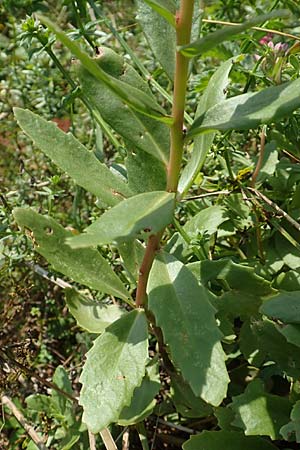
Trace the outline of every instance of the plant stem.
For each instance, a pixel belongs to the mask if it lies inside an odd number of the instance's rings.
[[[185,103],[187,82],[188,78],[188,59],[177,51],[176,54],[176,62],[173,101],[172,114],[174,122],[171,128],[171,140],[170,157],[168,166],[167,191],[176,193],[177,189],[182,159],[184,141],[183,126]],[[136,297],[136,306],[141,307],[145,304],[147,297],[146,289],[150,271],[164,230],[150,237],[147,246],[141,267],[138,281]],[[179,46],[187,44],[190,42],[193,12],[194,0],[181,0],[180,9],[176,16],[176,41]]]
[[[189,61],[189,60],[177,50],[176,55],[176,59],[173,100],[172,115],[174,121],[171,130],[171,139],[170,158],[168,167],[167,190],[170,192],[176,192],[177,190],[179,176],[182,160],[184,137],[183,130],[183,126],[185,103]],[[181,2],[180,9],[176,16],[176,42],[178,46],[187,45],[190,41],[193,12],[194,0],[182,0]]]

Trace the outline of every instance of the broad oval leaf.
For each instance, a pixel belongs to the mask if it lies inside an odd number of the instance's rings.
[[[300,78],[293,81],[277,86],[273,86],[262,90],[256,93],[248,93],[236,96],[223,101],[217,104],[208,110],[194,121],[187,135],[190,138],[198,134],[212,130],[224,131],[233,129],[240,130],[245,130],[257,127],[262,124],[276,121],[291,114],[296,109],[300,107],[300,97],[298,94],[300,87]]]
[[[30,111],[19,108],[14,108],[15,115],[20,126],[23,130],[34,142],[56,165],[74,179],[76,183],[95,195],[102,201],[108,205],[112,206],[117,204],[124,198],[131,196],[132,194],[128,186],[118,177],[111,172],[105,164],[100,163],[94,153],[89,151],[70,133],[65,133],[57,127],[55,123],[47,121]]]
[[[183,170],[179,180],[178,191],[182,194],[188,191],[198,173],[201,169],[215,137],[215,133],[211,132],[212,133],[206,133],[195,138],[191,157],[187,164]],[[231,69],[234,63],[234,58],[231,58],[223,63],[213,75],[210,80],[207,87],[202,96],[198,105],[195,117],[196,118],[205,113],[205,111],[212,107],[226,97],[225,90],[229,81],[228,77]]]
[[[181,53],[187,57],[191,58],[202,54],[208,51],[227,40],[231,39],[234,36],[252,27],[278,17],[285,18],[289,17],[290,14],[288,10],[277,10],[270,13],[258,16],[252,18],[248,21],[242,24],[235,24],[235,26],[228,26],[214,32],[210,33],[204,37],[190,44],[180,47]]]
[[[117,305],[108,305],[82,296],[79,292],[74,289],[67,288],[65,290],[67,306],[70,312],[76,320],[79,326],[92,333],[101,333],[111,324],[117,320],[126,312]]]
[[[72,40],[55,24],[47,18],[39,15],[41,22],[45,24],[67,48],[71,51],[73,55],[77,57],[85,68],[95,77],[104,83],[110,90],[116,94],[127,104],[144,115],[155,118],[155,119],[171,125],[173,120],[171,117],[165,115],[164,111],[153,99],[153,98],[136,88],[125,83],[105,73],[89,55],[81,50],[78,44]]]
[[[105,332],[95,340],[92,348],[87,354],[87,358],[80,379],[82,386],[79,403],[83,406],[83,421],[93,433],[98,433],[112,423],[118,421],[120,414],[124,407],[129,405],[135,388],[141,384],[145,372],[145,368],[148,355],[148,334],[146,317],[143,310],[134,310],[122,317],[107,328]]]
[[[216,406],[220,404],[226,394],[229,378],[226,370],[225,361],[226,357],[220,342],[222,335],[217,326],[215,319],[215,310],[209,302],[204,288],[200,286],[191,272],[179,261],[169,254],[160,253],[155,260],[151,270],[147,289],[149,309],[153,312],[157,324],[162,330],[165,342],[169,347],[172,359],[181,372],[184,378],[188,382],[196,396],[200,396],[203,400]]]
[[[294,405],[290,416],[291,420],[290,422],[281,427],[280,432],[284,439],[288,441],[294,440],[298,443],[300,443],[300,400],[298,400]]]
[[[97,250],[93,249],[77,250],[72,249],[64,243],[68,237],[73,236],[71,232],[66,230],[53,219],[49,217],[41,215],[29,208],[16,208],[13,213],[16,220],[19,226],[31,230],[36,247],[36,251],[46,258],[55,270],[62,273],[75,281],[102,292],[114,295],[122,299],[127,300],[130,296],[125,287],[106,261]]]
[[[130,108],[124,104],[117,94],[113,93],[105,83],[97,78],[88,71],[85,67],[80,65],[78,70],[78,74],[82,89],[92,105],[98,110],[104,119],[118,134],[124,138],[126,147],[135,152],[141,150],[151,155],[160,161],[166,166],[168,161],[169,149],[169,130],[167,126]],[[95,59],[97,66],[115,79],[127,84],[129,88],[132,86],[152,97],[152,94],[148,85],[135,70],[134,68],[127,64],[123,58],[111,50],[101,46],[101,54]]]
[[[194,237],[199,234],[205,236],[210,236],[216,232],[221,224],[229,219],[227,212],[224,207],[218,205],[214,205],[203,209],[196,214],[194,216],[191,220],[187,221],[184,227],[184,229],[189,236]]]
[[[270,442],[259,437],[250,436],[246,436],[242,433],[230,431],[205,431],[196,436],[192,436],[187,442],[183,444],[183,450],[232,450],[277,450],[277,447]]]
[[[278,327],[277,325],[277,330],[286,338],[287,342],[288,342],[295,345],[295,346],[300,347],[300,325],[295,325],[289,324],[284,326],[283,327],[281,323]]]
[[[281,320],[282,322],[294,324],[300,324],[300,291],[295,291],[291,292],[280,292],[275,296],[265,302],[260,308],[260,312],[272,318]]]
[[[175,194],[161,191],[140,194],[124,201],[107,211],[97,220],[85,230],[85,233],[68,239],[67,242],[73,248],[86,247],[115,242],[118,243],[133,239],[142,231],[146,235],[153,234],[161,230],[172,221],[174,206]]]

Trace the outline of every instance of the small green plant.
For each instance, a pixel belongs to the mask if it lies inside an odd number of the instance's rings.
[[[240,25],[226,27],[199,37],[202,12],[193,0],[181,0],[177,10],[174,0],[137,0],[138,17],[156,58],[165,74],[161,84],[142,77],[148,72],[134,54],[133,59],[141,74],[121,55],[106,47],[99,48],[95,57],[91,57],[73,40],[57,26],[44,17],[39,19],[71,52],[76,59],[74,63],[80,86],[79,95],[123,156],[126,148],[124,164],[111,168],[79,142],[72,134],[63,132],[54,124],[27,110],[16,108],[15,115],[21,128],[47,156],[80,186],[95,196],[100,209],[95,219],[81,234],[64,228],[52,218],[29,208],[16,208],[13,213],[17,223],[29,232],[37,252],[47,259],[54,269],[78,283],[119,301],[97,301],[73,288],[66,289],[66,302],[71,313],[83,329],[99,335],[88,352],[80,379],[81,389],[79,402],[83,409],[83,422],[91,433],[100,433],[108,449],[113,448],[107,428],[114,424],[141,427],[141,422],[153,412],[160,387],[159,374],[165,374],[165,390],[178,420],[212,418],[209,430],[192,437],[183,444],[184,450],[247,449],[277,449],[271,441],[283,440],[300,442],[298,425],[300,360],[299,355],[299,245],[297,241],[300,227],[295,216],[300,200],[294,181],[299,178],[299,170],[286,159],[278,160],[277,126],[269,125],[275,137],[266,143],[266,129],[262,129],[259,159],[248,159],[227,145],[230,133],[258,129],[261,125],[278,123],[281,127],[300,106],[300,78],[280,83],[289,55],[284,56],[276,73],[265,79],[268,87],[248,93],[251,77],[244,92],[226,98],[230,73],[237,67],[243,68],[244,55],[232,56],[221,64],[211,77],[192,115],[185,104],[193,61],[251,28],[271,20],[288,18],[287,11],[275,11],[255,17]],[[259,189],[262,185],[294,192],[289,215]],[[213,176],[200,181],[200,192],[196,183],[215,139],[223,142],[222,153],[217,147],[207,164],[215,164]],[[287,395],[276,395],[263,384],[270,377],[276,375],[289,384]],[[107,246],[117,255],[123,268],[114,271],[112,258]],[[150,86],[167,101],[159,103]],[[279,223],[278,214],[287,222],[285,228]],[[172,95],[163,88],[167,84],[172,86]],[[290,288],[290,278],[298,281]],[[280,247],[280,258],[273,255]],[[288,172],[293,172],[293,181],[289,180]],[[270,55],[262,55],[261,64]],[[252,76],[259,68],[257,61]],[[218,423],[219,431],[211,430]],[[74,437],[81,437],[77,428]]]

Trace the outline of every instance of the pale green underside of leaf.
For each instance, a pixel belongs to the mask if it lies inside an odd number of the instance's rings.
[[[219,205],[214,205],[203,209],[196,214],[194,216],[191,220],[187,221],[184,227],[185,232],[191,237],[195,237],[198,235],[206,236],[204,235],[210,236],[216,232],[221,224],[229,219],[225,208]]]
[[[128,186],[119,178],[112,173],[105,164],[100,163],[93,152],[89,151],[70,133],[65,133],[58,128],[55,123],[47,121],[30,111],[19,108],[15,108],[14,110],[18,123],[25,133],[31,138],[41,151],[51,159],[56,165],[70,176],[76,183],[95,195],[102,201],[108,205],[112,206],[118,203],[125,197],[130,197],[132,194]]]
[[[240,130],[255,128],[262,124],[276,121],[291,114],[296,109],[300,107],[300,98],[299,94],[300,84],[300,78],[293,81],[277,86],[273,86],[256,93],[249,93],[240,95],[223,101],[215,105],[194,121],[188,134],[189,138],[198,134],[212,130],[224,131],[233,129]]]
[[[133,239],[142,231],[147,235],[156,233],[162,229],[172,221],[175,195],[164,191],[159,191],[140,194],[124,201],[107,211],[97,220],[85,230],[85,233],[68,239],[67,242],[73,248],[85,247],[116,242],[117,243]]]
[[[134,152],[128,151],[128,145],[127,147],[128,155],[125,161],[126,169],[127,169],[128,185],[134,195],[145,192],[164,190],[166,189],[166,171],[163,163],[151,155],[141,150]]]
[[[128,105],[146,116],[152,117],[165,123],[172,124],[172,118],[165,115],[164,110],[149,96],[143,92],[113,77],[108,75],[102,70],[100,68],[94,60],[88,56],[88,54],[82,51],[77,43],[73,41],[55,24],[45,17],[39,15],[41,22],[45,24],[67,48],[71,51],[73,55],[77,57],[85,68],[94,76],[105,84],[110,90],[116,94]]]
[[[67,288],[65,291],[66,297],[66,301],[68,308],[80,327],[92,333],[101,333],[110,325],[121,317],[126,312],[117,305],[108,305],[85,297],[74,289]]]
[[[144,115],[137,111],[129,108],[122,101],[117,94],[113,93],[102,81],[97,79],[84,68],[79,68],[79,78],[83,91],[91,103],[100,113],[104,119],[118,134],[124,138],[126,146],[131,151],[141,150],[151,155],[161,161],[166,165],[168,161],[169,149],[169,128],[164,124]],[[121,81],[129,87],[133,86],[148,95],[152,95],[147,84],[135,70],[124,61],[120,73],[116,74],[120,78],[113,78]],[[102,66],[106,69],[100,58],[97,61],[97,68]],[[115,55],[118,60],[123,60],[119,55]]]
[[[289,11],[285,10],[277,10],[270,13],[258,16],[252,18],[248,21],[242,24],[235,26],[228,26],[207,35],[190,44],[180,47],[181,53],[187,57],[191,58],[202,54],[210,50],[220,44],[230,39],[236,35],[243,32],[252,27],[258,25],[267,21],[278,17],[285,18],[289,16]]]
[[[277,448],[271,443],[259,437],[249,436],[245,436],[243,433],[226,431],[205,431],[196,436],[192,436],[187,442],[183,444],[183,450],[257,450],[277,450]]]
[[[29,208],[16,208],[14,211],[14,216],[19,226],[32,230],[34,242],[37,244],[35,250],[46,258],[55,270],[62,273],[75,281],[102,292],[114,295],[125,300],[131,297],[125,287],[106,261],[97,250],[92,249],[78,250],[74,250],[64,243],[67,237],[73,236],[71,232],[66,230],[53,219],[47,216],[41,215]]]
[[[175,28],[175,23],[176,5],[174,1],[170,0],[143,0],[143,3],[144,2],[148,5],[157,13],[167,21],[168,21],[171,26]]]
[[[87,359],[80,378],[82,385],[80,396],[80,403],[83,407],[83,421],[93,433],[98,433],[112,423],[118,421],[120,414],[124,407],[129,405],[135,388],[141,384],[145,371],[145,367],[148,355],[148,336],[147,323],[144,311],[140,310],[133,310],[108,327],[105,332],[96,339],[92,348],[87,354]]]
[[[142,0],[137,0],[138,10],[137,18],[141,25],[144,33],[155,56],[170,79],[174,80],[176,45],[176,35],[174,27],[169,23],[156,11],[155,11]],[[174,21],[174,16],[172,16],[172,17]]]
[[[180,177],[179,182],[178,190],[181,194],[187,192],[204,163],[207,155],[210,149],[216,133],[211,132],[195,137],[192,153],[191,157],[187,164],[184,168]],[[207,110],[225,98],[225,90],[229,81],[229,74],[234,62],[234,58],[231,58],[223,63],[213,75],[210,80],[206,89],[199,102],[195,117],[196,118],[202,115]]]
[[[117,423],[123,426],[127,426],[135,424],[142,421],[151,414],[156,404],[156,400],[154,398],[158,393],[161,387],[160,382],[157,363],[146,367],[146,373],[141,385],[135,389],[132,399],[131,404],[123,409],[120,415]]]
[[[273,440],[280,439],[279,429],[288,422],[292,405],[287,398],[282,397],[266,393],[261,380],[257,379],[249,383],[244,393],[233,398],[233,402],[229,406],[235,413],[235,418],[232,424],[243,429],[246,435],[257,435],[268,436]]]
[[[228,377],[225,364],[225,355],[221,346],[220,340],[222,336],[216,324],[215,317],[215,310],[208,301],[205,289],[198,284],[196,279],[192,274],[182,263],[166,253],[160,253],[155,260],[151,270],[147,289],[149,306],[155,317],[157,325],[162,329],[164,340],[169,347],[172,359],[190,385],[195,394],[207,402],[216,406],[220,404],[226,394],[228,381]]]

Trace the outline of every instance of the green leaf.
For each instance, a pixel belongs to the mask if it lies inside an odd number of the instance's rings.
[[[53,412],[53,416],[59,418],[64,418],[70,426],[74,421],[72,413],[72,401],[59,392],[52,388],[51,397],[51,407]],[[52,383],[62,390],[71,395],[73,395],[72,386],[67,373],[63,366],[59,365],[55,370]]]
[[[80,378],[82,385],[80,396],[80,403],[83,407],[83,421],[93,433],[98,433],[112,423],[118,421],[120,414],[124,407],[129,405],[135,388],[141,384],[145,372],[145,368],[148,355],[148,336],[147,323],[144,311],[140,310],[133,310],[108,327],[105,332],[96,339],[92,348],[87,354],[87,359]]]
[[[58,128],[55,123],[47,121],[30,111],[19,108],[14,108],[15,115],[21,128],[48,157],[61,169],[74,179],[76,183],[92,193],[108,205],[112,206],[120,202],[124,198],[131,196],[132,194],[128,186],[118,177],[113,174],[105,164],[100,163],[94,153],[89,151],[70,133],[65,133]]]
[[[175,15],[169,13],[172,22],[166,21],[164,17],[162,17],[158,11],[151,7],[147,0],[146,5],[144,0],[137,0],[138,10],[137,18],[141,25],[144,33],[155,56],[170,79],[174,80],[175,66],[176,42],[176,35],[174,27]]]
[[[265,302],[260,308],[260,312],[272,318],[278,319],[285,323],[300,324],[300,291],[288,292],[283,292],[278,292],[278,294]]]
[[[287,423],[291,409],[291,404],[287,398],[265,393],[262,381],[257,379],[249,383],[244,393],[233,398],[233,402],[229,405],[235,413],[235,419],[232,424],[240,427],[244,430],[246,435],[262,435],[269,436],[272,440],[280,439],[279,431],[282,426]]]
[[[300,401],[297,401],[294,405],[291,414],[291,422],[285,425],[280,429],[280,433],[286,441],[293,441],[295,440],[298,443],[300,443]]]
[[[300,347],[300,325],[281,325],[277,327],[277,330],[286,338],[287,342],[288,342],[295,345],[295,346]]]
[[[119,242],[130,240],[138,236],[142,230],[147,234],[154,234],[162,229],[172,221],[174,208],[174,194],[163,191],[156,191],[137,195],[124,201],[107,211],[97,220],[85,230],[85,233],[68,239],[67,242],[73,248],[92,246],[114,242],[121,243]]]
[[[171,379],[171,398],[176,408],[176,410],[181,416],[191,418],[200,418],[205,417],[211,415],[213,411],[211,406],[206,403],[200,398],[196,397],[189,385],[185,382],[181,376],[177,374],[172,374]]]
[[[259,437],[249,436],[245,436],[243,433],[226,431],[205,431],[196,436],[192,436],[187,442],[183,444],[183,450],[232,450],[277,450],[277,448],[271,443]]]
[[[260,367],[266,359],[266,352],[260,348],[258,337],[251,326],[250,320],[246,320],[243,324],[240,331],[239,342],[239,346],[242,353],[245,358],[249,363],[251,365],[255,367]]]
[[[138,151],[129,153],[125,161],[126,169],[127,169],[128,183],[130,190],[135,194],[152,191],[166,190],[166,171],[163,163],[149,154],[141,150]]]
[[[277,145],[275,141],[271,141],[271,142],[265,145],[264,153],[263,158],[262,165],[257,178],[257,183],[261,183],[268,179],[269,177],[273,175],[276,169],[276,167],[278,163],[279,162],[278,157]]]
[[[169,22],[169,24],[175,27],[175,23],[176,5],[174,1],[172,0],[142,0],[149,6],[162,17]]]
[[[190,237],[195,237],[199,234],[203,236],[210,236],[216,232],[222,223],[229,219],[226,210],[222,206],[218,205],[214,205],[209,207],[205,208],[199,212],[190,220],[185,223],[184,229]]]
[[[143,92],[107,74],[98,66],[96,62],[80,49],[79,45],[68,37],[59,27],[47,18],[39,15],[39,19],[56,35],[57,39],[61,41],[72,53],[93,76],[104,83],[110,90],[116,94],[128,105],[146,116],[152,117],[163,122],[171,125],[173,118],[166,116],[164,110],[149,96]]]
[[[51,405],[51,397],[48,396],[43,394],[32,394],[34,395],[29,395],[25,400],[28,409],[29,409],[36,412],[41,412],[45,414],[50,416],[51,410],[50,411]]]
[[[182,194],[188,191],[198,173],[201,169],[215,137],[215,133],[211,132],[212,133],[206,133],[195,138],[191,157],[187,164],[184,168],[180,177],[178,191]],[[234,58],[230,58],[220,66],[210,79],[208,85],[201,98],[196,111],[195,118],[202,116],[205,112],[207,110],[222,100],[226,97],[225,91],[229,81],[228,77],[231,69],[234,63]]]
[[[141,386],[137,387],[134,391],[131,403],[123,409],[119,417],[118,422],[119,425],[126,426],[132,425],[142,421],[151,414],[156,404],[156,400],[154,398],[158,393],[160,389],[160,383],[158,369],[158,365],[153,363],[146,367],[146,374],[142,382]]]
[[[250,20],[242,24],[234,26],[228,26],[214,32],[210,33],[204,37],[199,39],[193,43],[180,47],[181,53],[187,57],[191,58],[202,54],[210,50],[220,44],[224,42],[233,38],[234,36],[243,32],[254,26],[258,25],[267,21],[278,17],[282,18],[286,18],[290,16],[289,10],[277,10],[270,13],[265,14],[251,18]]]
[[[53,219],[49,217],[41,215],[29,208],[16,208],[13,213],[16,220],[19,225],[32,231],[34,241],[36,245],[36,251],[46,258],[55,270],[62,273],[75,281],[102,292],[114,295],[125,300],[129,299],[130,296],[125,287],[106,261],[97,250],[92,249],[78,250],[71,249],[65,242],[66,238],[72,236],[71,232],[66,230]]]
[[[108,326],[121,317],[126,312],[117,305],[107,305],[85,297],[80,294],[74,289],[67,288],[65,290],[67,306],[70,312],[76,320],[79,326],[92,333],[102,333],[105,329]]]
[[[228,381],[228,377],[225,364],[225,355],[220,343],[221,335],[215,320],[215,310],[209,302],[204,288],[198,284],[194,276],[182,263],[166,253],[160,253],[155,260],[150,273],[147,290],[149,308],[154,314],[157,324],[162,330],[165,342],[170,349],[171,356],[175,364],[191,387],[195,395],[216,406],[220,404],[226,394]]]
[[[169,148],[169,130],[167,126],[130,108],[122,102],[118,95],[112,92],[104,83],[93,76],[90,72],[80,65],[79,67],[78,74],[82,89],[84,93],[88,98],[93,107],[98,110],[103,118],[118,134],[124,138],[126,146],[130,152],[136,153],[141,150],[153,156],[160,161],[166,166],[168,162]],[[101,54],[95,59],[97,66],[117,80],[142,91],[155,99],[152,94],[146,81],[143,80],[136,70],[125,62],[124,58],[117,54],[112,50],[105,47],[100,47]]]
[[[194,121],[187,135],[190,138],[200,133],[212,130],[224,131],[233,129],[238,130],[245,130],[258,127],[260,125],[266,123],[274,122],[289,115],[296,109],[300,107],[300,98],[298,94],[300,87],[300,77],[296,80],[267,88],[255,93],[248,93],[236,96],[218,103],[203,114]]]
[[[134,283],[136,283],[138,279],[140,267],[144,258],[145,248],[138,240],[132,240],[130,241],[123,242],[118,245],[118,250],[123,261],[125,269],[128,271],[131,278]]]
[[[276,291],[272,289],[270,283],[256,274],[253,268],[237,264],[229,259],[223,259],[216,261],[212,261],[208,260],[189,264],[187,266],[197,278],[201,284],[206,285],[210,282],[221,281],[220,287],[225,288],[225,292],[215,298],[214,306],[217,306],[219,312],[222,312],[232,318],[239,317],[246,317],[257,313],[260,306],[265,296],[274,294]]]
[[[298,347],[290,343],[288,343],[284,336],[280,333],[274,323],[266,319],[262,320],[256,320],[250,325],[259,343],[259,348],[267,354],[269,360],[274,361],[280,368],[284,372],[289,376],[298,378],[300,375],[300,355]]]

